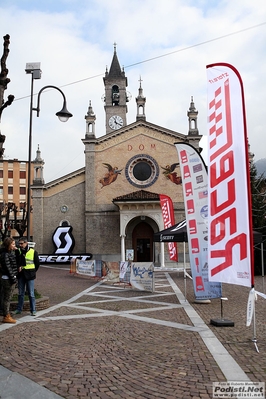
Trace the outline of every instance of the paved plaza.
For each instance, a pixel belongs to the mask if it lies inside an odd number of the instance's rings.
[[[37,274],[36,287],[41,294],[50,298],[50,308],[38,312],[37,317],[31,317],[28,311],[14,317],[19,321],[14,325],[0,323],[0,399],[54,399],[59,398],[144,399],[203,399],[212,398],[212,382],[241,381],[264,382],[266,378],[266,300],[259,296],[256,303],[256,326],[246,327],[246,311],[249,288],[223,284],[223,296],[228,298],[223,307],[224,318],[234,321],[234,327],[216,327],[210,324],[210,319],[221,319],[221,300],[216,299],[207,304],[194,304],[192,281],[188,278],[184,279],[182,272],[155,272],[155,293],[137,291],[125,285],[114,284],[70,273],[67,264],[56,267],[41,266]],[[264,292],[264,278],[257,276],[255,287],[257,291]],[[258,348],[257,352],[254,337]]]

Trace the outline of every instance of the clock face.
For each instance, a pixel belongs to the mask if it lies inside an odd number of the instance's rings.
[[[110,117],[109,121],[109,125],[112,129],[116,130],[121,128],[123,125],[123,119],[119,116],[115,115],[111,117]]]

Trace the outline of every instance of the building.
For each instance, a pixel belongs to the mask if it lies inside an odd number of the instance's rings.
[[[6,220],[8,224],[8,234],[14,237],[18,236],[18,232],[14,228],[14,220],[15,218],[14,211],[10,211],[9,220],[7,220],[7,206],[14,204],[17,208],[17,219],[20,224],[23,219],[25,220],[26,211],[27,191],[28,181],[27,183],[28,171],[28,162],[16,159],[11,160],[9,159],[0,159],[0,207],[1,213],[0,228],[4,229]],[[33,177],[34,164],[31,165],[32,171],[32,175]]]
[[[133,250],[134,261],[147,261],[164,262],[167,257],[167,250],[164,254],[164,244],[158,244],[158,248],[153,246],[153,233],[164,229],[159,193],[167,195],[173,200],[176,222],[185,219],[184,203],[177,152],[174,143],[179,142],[188,142],[198,149],[201,136],[198,131],[197,124],[198,114],[192,97],[187,115],[188,119],[188,134],[183,134],[154,124],[146,120],[146,98],[143,93],[141,81],[136,99],[136,120],[132,123],[127,123],[127,105],[129,98],[127,90],[127,78],[123,69],[121,69],[115,47],[110,70],[106,70],[103,80],[105,90],[104,101],[106,132],[102,137],[96,137],[96,116],[90,103],[85,119],[86,129],[83,141],[85,152],[85,167],[46,184],[36,173],[33,182],[32,191],[34,215],[33,220],[33,237],[39,253],[50,254],[54,252],[55,243],[52,237],[58,226],[71,226],[72,230],[71,234],[76,243],[72,253],[92,253],[94,258],[109,261],[125,260],[126,250]],[[36,171],[39,164],[35,164]]]

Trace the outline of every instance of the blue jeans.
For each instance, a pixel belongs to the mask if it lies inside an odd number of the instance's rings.
[[[23,309],[24,300],[25,288],[26,286],[28,291],[30,306],[30,311],[32,312],[36,311],[36,302],[34,292],[34,280],[26,280],[24,276],[23,275],[18,278],[18,306],[17,310],[21,312]]]

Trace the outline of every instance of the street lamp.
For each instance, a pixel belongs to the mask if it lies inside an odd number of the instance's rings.
[[[41,79],[41,74],[40,63],[27,63],[25,70],[27,74],[31,74],[31,85],[30,108],[29,136],[28,166],[28,170],[27,193],[27,240],[30,241],[30,213],[31,209],[30,205],[31,199],[31,164],[32,142],[32,119],[33,111],[37,111],[37,117],[39,117],[40,109],[40,96],[42,92],[46,89],[56,89],[62,94],[63,98],[63,105],[62,110],[56,113],[56,114],[61,122],[66,122],[69,118],[73,116],[67,109],[66,102],[66,98],[64,94],[58,87],[49,85],[44,87],[39,91],[37,101],[37,106],[35,109],[33,106],[33,85],[34,79]]]

